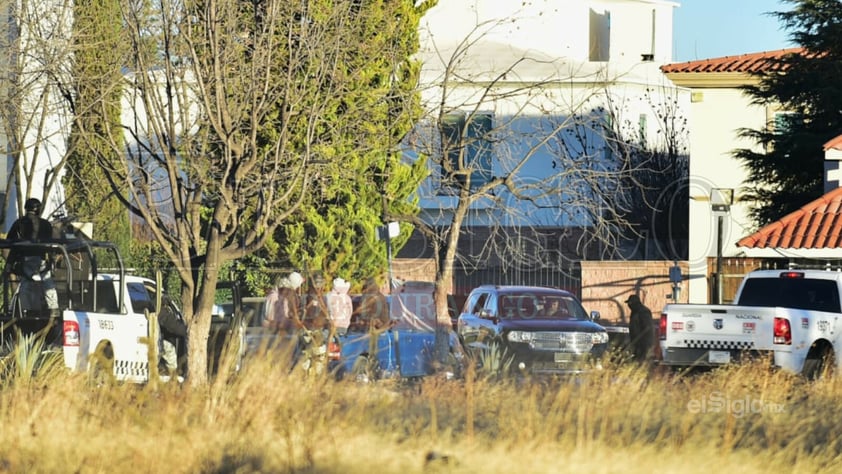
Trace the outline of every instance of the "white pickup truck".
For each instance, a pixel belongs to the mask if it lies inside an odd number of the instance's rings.
[[[842,289],[842,272],[822,270],[762,270],[749,273],[742,282],[732,305],[667,304],[660,317],[659,333],[662,364],[672,366],[715,366],[739,362],[749,357],[766,358],[776,367],[802,374],[811,379],[820,377],[839,367],[842,360],[842,308],[840,304]]]
[[[121,381],[146,382],[154,372],[150,366],[150,343],[157,347],[158,338],[147,314],[155,314],[158,300],[156,281],[147,278],[126,274],[118,249],[112,243],[80,239],[61,239],[36,243],[0,241],[0,248],[9,260],[0,280],[0,336],[2,340],[0,351],[12,350],[19,336],[43,335],[45,345],[62,354],[65,366],[74,371],[89,371],[109,376]],[[58,300],[58,317],[46,307],[46,300],[40,306],[26,307],[34,298],[21,298],[20,293],[24,277],[15,273],[14,255],[37,255],[48,261]],[[209,363],[215,364],[227,333],[234,327],[229,321],[216,321],[212,322],[209,344]],[[170,310],[180,317],[180,311],[169,298],[162,296],[160,310]],[[186,340],[177,343],[180,354],[186,358]],[[107,267],[108,273],[99,272]],[[36,286],[44,283],[34,282]]]

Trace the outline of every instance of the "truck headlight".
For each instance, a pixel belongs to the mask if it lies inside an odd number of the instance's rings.
[[[607,332],[594,332],[596,333],[592,333],[592,343],[595,344],[601,344],[608,343],[609,339]]]
[[[534,335],[533,333],[525,331],[512,331],[508,333],[507,337],[509,341],[514,342],[525,343],[529,343],[533,341]]]

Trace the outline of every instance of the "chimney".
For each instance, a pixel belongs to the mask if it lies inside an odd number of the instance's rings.
[[[824,159],[824,192],[827,193],[841,186],[842,186],[842,167],[839,166],[842,164],[842,134],[825,143],[823,148],[825,156]]]

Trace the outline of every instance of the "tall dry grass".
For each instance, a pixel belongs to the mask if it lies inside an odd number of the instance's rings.
[[[94,385],[83,375],[53,370],[49,364],[32,364],[29,369],[3,370],[0,385],[0,472],[172,472],[177,473],[278,472],[342,473],[487,472],[708,472],[737,468],[741,473],[836,471],[840,466],[842,448],[836,416],[842,397],[842,382],[835,380],[808,383],[797,377],[756,364],[692,375],[659,373],[634,365],[613,365],[588,376],[554,380],[503,380],[472,375],[467,380],[453,381],[432,377],[417,384],[385,382],[364,385],[289,375],[279,360],[252,360],[238,376],[217,380],[202,390],[170,383],[155,387],[124,384]]]

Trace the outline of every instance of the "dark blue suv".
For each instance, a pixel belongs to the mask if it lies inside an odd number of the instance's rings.
[[[610,345],[606,329],[595,322],[600,317],[597,312],[588,314],[574,295],[569,292],[555,288],[520,286],[498,286],[486,285],[474,289],[469,296],[457,322],[457,331],[464,348],[481,367],[494,372],[513,373],[548,374],[579,373],[600,366],[599,361]]]

